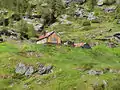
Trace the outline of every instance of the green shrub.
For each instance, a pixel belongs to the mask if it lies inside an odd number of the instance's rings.
[[[94,23],[100,23],[100,20],[99,19],[95,19],[90,22]]]
[[[90,26],[91,25],[90,21],[86,20],[83,21],[83,26]]]
[[[29,38],[35,36],[36,35],[32,24],[28,24],[26,21],[22,20],[16,24],[16,27],[17,31],[21,33],[21,35],[24,33],[28,35]]]

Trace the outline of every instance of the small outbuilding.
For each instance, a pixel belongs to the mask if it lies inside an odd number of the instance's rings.
[[[75,42],[74,47],[79,47],[89,49],[91,49],[91,46],[87,43],[76,43]]]
[[[45,43],[52,44],[61,44],[61,39],[57,33],[53,31],[51,32],[44,32],[43,35],[41,35],[37,41],[37,44],[47,44]]]

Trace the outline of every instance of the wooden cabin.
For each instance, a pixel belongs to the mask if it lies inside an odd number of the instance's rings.
[[[37,39],[37,44],[43,44],[47,43],[54,44],[61,44],[61,39],[57,33],[53,31],[51,32],[44,32],[44,34],[40,36],[38,40]]]

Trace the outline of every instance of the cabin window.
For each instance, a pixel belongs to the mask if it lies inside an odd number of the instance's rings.
[[[51,38],[51,40],[53,43],[57,43],[57,39],[54,37],[55,38]]]

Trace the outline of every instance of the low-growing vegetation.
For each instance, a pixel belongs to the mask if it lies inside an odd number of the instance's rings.
[[[119,90],[119,71],[120,65],[119,67],[120,59],[119,61],[120,55],[120,48],[114,48],[112,49],[107,47],[103,45],[94,47],[93,48],[89,50],[80,48],[76,48],[63,46],[57,46],[51,45],[53,46],[45,45],[37,45],[33,44],[29,45],[28,44],[24,44],[20,47],[16,46],[16,43],[13,48],[10,43],[5,43],[1,45],[1,49],[4,48],[4,50],[1,50],[1,55],[0,57],[1,61],[0,65],[1,69],[0,75],[1,81],[0,80],[1,86],[1,90],[7,89],[8,90],[16,90],[31,89],[35,90],[39,89],[46,90],[67,90],[72,89],[72,90],[76,89],[77,90],[81,89],[86,90],[97,90],[106,90],[110,88],[112,90]],[[18,75],[16,76],[15,72],[15,68],[20,61],[22,63],[31,65],[36,66],[38,62],[46,64],[51,64],[54,66],[53,71],[52,73],[44,75],[38,75],[37,73],[29,77]],[[33,51],[34,51],[43,55],[39,57],[37,57],[31,56],[27,57],[23,55],[19,54],[19,51],[20,53],[22,49],[22,52]],[[90,70],[100,70],[104,72],[103,74],[99,75],[89,75],[88,72]],[[111,71],[109,70],[113,70],[113,72]],[[116,84],[111,84],[114,83]]]
[[[120,0],[0,0],[0,90],[120,90],[120,54],[120,31],[119,33],[120,25]]]

